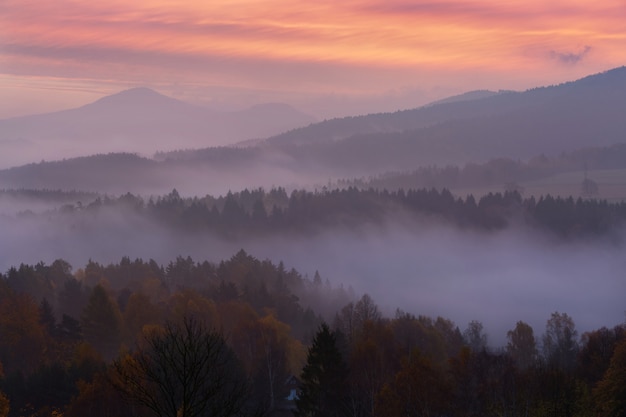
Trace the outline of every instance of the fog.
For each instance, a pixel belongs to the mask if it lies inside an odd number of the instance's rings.
[[[505,344],[506,331],[512,329],[517,321],[522,320],[532,325],[537,336],[543,333],[546,321],[554,311],[565,312],[574,318],[579,334],[604,326],[611,327],[624,321],[626,285],[626,247],[605,242],[563,242],[550,239],[535,232],[511,229],[496,233],[463,232],[450,227],[427,222],[410,224],[391,219],[386,226],[364,226],[359,231],[327,230],[311,236],[288,237],[280,236],[233,241],[227,241],[204,235],[171,231],[130,213],[120,214],[107,209],[98,211],[96,216],[71,216],[59,214],[0,217],[0,270],[4,272],[10,267],[24,263],[33,264],[42,261],[48,264],[59,258],[69,261],[75,269],[83,267],[89,259],[102,263],[118,262],[123,257],[153,259],[164,265],[179,255],[216,262],[229,258],[242,248],[252,256],[277,262],[284,261],[285,265],[311,277],[317,270],[335,286],[352,287],[356,294],[369,293],[387,316],[393,316],[396,308],[418,315],[441,316],[451,319],[463,330],[470,320],[479,320],[484,324],[492,347]]]
[[[393,316],[396,307],[411,313],[450,318],[463,330],[470,320],[480,320],[485,326],[491,344],[498,346],[505,344],[506,331],[514,328],[517,321],[522,320],[532,325],[537,335],[541,334],[550,315],[553,311],[566,312],[575,319],[579,333],[605,326],[612,326],[624,321],[626,309],[625,248],[604,243],[556,243],[532,233],[510,231],[489,235],[457,231],[444,226],[409,229],[396,224],[383,231],[372,230],[364,233],[326,234],[315,239],[302,239],[298,241],[279,241],[272,245],[252,245],[257,256],[274,259],[278,256],[298,269],[305,271],[319,270],[320,274],[334,282],[353,287],[357,293],[369,292],[388,316]]]

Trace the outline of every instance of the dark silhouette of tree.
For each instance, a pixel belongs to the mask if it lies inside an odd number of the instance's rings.
[[[52,307],[45,297],[41,302],[39,306],[39,319],[40,323],[44,328],[48,336],[54,337],[56,334],[56,319]]]
[[[7,417],[9,413],[10,409],[10,401],[2,391],[0,391],[0,417]],[[0,380],[1,382],[4,378],[4,373],[2,364],[0,361]]]
[[[248,393],[247,382],[232,351],[227,345],[221,334],[210,330],[194,319],[186,317],[181,325],[169,323],[163,329],[155,330],[139,344],[136,352],[114,361],[112,382],[125,398],[148,408],[158,417],[190,417],[209,416],[224,417],[240,415],[244,412]]]
[[[412,417],[425,417],[441,415],[446,415],[447,408],[451,405],[447,400],[450,396],[450,389],[446,381],[444,373],[434,365],[430,358],[423,355],[416,348],[404,362],[402,368],[395,376],[394,380],[382,389],[376,399],[374,416],[397,417],[403,416]]]
[[[369,294],[364,294],[359,301],[355,304],[354,309],[354,313],[356,317],[357,322],[357,326],[361,327],[367,321],[377,321],[381,319],[382,315],[380,312],[378,307]]]
[[[5,373],[9,376],[16,372],[20,373],[26,376],[33,372],[41,363],[44,358],[45,350],[45,330],[40,321],[39,307],[27,294],[16,294],[7,286],[5,281],[1,278],[0,287],[0,360],[3,364]]]
[[[110,298],[106,290],[102,286],[97,285],[92,292],[87,305],[83,311],[81,319],[81,325],[85,340],[93,345],[105,358],[110,360],[117,355],[122,335],[121,331],[122,323],[122,317],[117,306]]]
[[[147,416],[149,411],[138,405],[134,404],[130,405],[122,398],[117,390],[111,385],[109,376],[103,372],[98,372],[90,381],[80,380],[77,383],[77,393],[67,405],[64,410],[63,417],[82,417],[86,416],[95,417],[99,417],[122,416],[143,417]]]
[[[349,302],[336,313],[333,323],[333,327],[336,331],[340,332],[343,340],[344,340],[348,347],[352,347],[357,331],[357,321],[353,302]]]
[[[532,327],[523,321],[518,321],[515,328],[507,332],[508,342],[506,346],[507,353],[510,355],[515,362],[518,368],[524,370],[536,363],[538,356],[536,341]]]
[[[324,322],[320,327],[314,338],[311,346],[308,351],[307,362],[301,374],[302,387],[299,397],[296,401],[297,408],[294,414],[298,417],[335,417],[348,415],[346,385],[348,377],[348,370],[337,345],[336,336]]]
[[[76,319],[80,318],[82,312],[88,301],[88,293],[85,289],[81,281],[79,281],[72,277],[65,281],[58,293],[59,313],[60,316],[66,314]]]
[[[79,321],[70,316],[64,314],[61,321],[57,327],[57,333],[59,338],[61,342],[70,343],[74,343],[79,342],[83,338],[81,326]]]
[[[599,188],[598,184],[594,181],[586,177],[585,177],[581,185],[581,195],[585,197],[590,197],[598,194],[599,192]]]
[[[479,321],[473,320],[468,323],[468,327],[466,329],[463,333],[463,337],[465,342],[470,349],[475,352],[479,352],[486,349],[487,345],[487,334],[483,330],[483,324]]]
[[[463,337],[458,327],[451,320],[441,317],[437,317],[433,324],[434,330],[437,331],[442,339],[443,344],[442,348],[446,350],[447,357],[454,357],[460,352],[464,344]]]
[[[562,370],[571,370],[575,366],[576,358],[578,352],[577,333],[573,319],[565,313],[553,312],[546,325],[546,330],[543,336],[543,350],[544,358],[548,364]]]
[[[394,337],[393,330],[387,321],[378,319],[377,321],[367,320],[363,323],[358,335],[354,342],[349,355],[350,381],[350,402],[352,410],[352,415],[359,415],[370,416],[374,414],[374,410],[376,397],[385,384],[393,380],[395,374],[401,367],[401,350]]]
[[[594,385],[603,378],[604,374],[609,367],[615,348],[621,341],[626,340],[626,324],[616,326],[611,329],[605,327],[589,332],[584,333],[582,337],[582,346],[578,356],[578,371],[582,378],[590,385]]]
[[[601,416],[612,417],[626,417],[626,340],[622,340],[616,347],[609,366],[602,379],[597,386],[594,392],[594,396],[599,406],[599,411]]]

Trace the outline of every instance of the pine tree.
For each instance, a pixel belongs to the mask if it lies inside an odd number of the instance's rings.
[[[301,375],[302,386],[299,397],[296,401],[297,408],[295,413],[296,417],[335,417],[347,415],[347,387],[348,369],[337,346],[336,336],[324,322],[320,327],[308,352],[307,362]]]
[[[85,340],[90,343],[107,359],[111,359],[116,356],[121,340],[121,331],[122,321],[121,314],[117,306],[110,298],[103,286],[97,285],[93,290],[88,303],[83,312],[81,320],[81,324],[84,334]]]

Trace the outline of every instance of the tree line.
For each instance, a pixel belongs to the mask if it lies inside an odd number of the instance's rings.
[[[233,238],[281,233],[312,234],[332,228],[357,229],[365,225],[385,226],[391,218],[426,219],[431,222],[484,231],[502,230],[512,225],[523,225],[564,238],[607,236],[617,239],[626,218],[626,202],[609,203],[605,200],[547,196],[523,198],[517,190],[486,194],[477,200],[472,194],[464,198],[454,196],[448,189],[415,189],[395,191],[349,187],[341,189],[309,191],[295,190],[288,194],[284,188],[246,190],[217,197],[210,196],[189,198],[183,197],[175,190],[166,195],[146,199],[129,193],[116,197],[104,196],[87,203],[67,204],[53,212],[46,212],[46,219],[63,216],[89,223],[91,216],[103,210],[113,210],[122,215],[134,214],[187,233],[212,233],[220,236]],[[26,212],[18,217],[29,217],[35,214]]]
[[[332,287],[316,273],[312,278],[240,251],[228,260],[215,263],[180,257],[164,266],[152,261],[124,259],[106,266],[92,261],[75,270],[64,260],[16,267],[0,275],[0,416],[199,416],[203,415],[306,416],[622,416],[626,406],[626,324],[578,334],[573,318],[563,312],[552,313],[541,336],[525,321],[518,321],[507,333],[506,347],[490,347],[481,322],[471,321],[464,330],[447,318],[416,315],[398,310],[393,317],[385,317],[372,297]],[[298,395],[295,403],[290,392],[294,380]]]

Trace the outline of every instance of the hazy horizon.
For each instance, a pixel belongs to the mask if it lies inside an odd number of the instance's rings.
[[[266,102],[285,102],[320,118],[394,110],[411,107],[475,89],[520,90],[565,82],[622,65],[626,62],[624,17],[626,12],[621,1],[549,3],[538,1],[493,2],[489,0],[449,1],[430,4],[411,4],[401,1],[356,1],[344,3],[258,2],[251,1],[235,4],[207,4],[188,1],[172,3],[139,1],[131,4],[118,1],[103,4],[39,1],[5,0],[0,8],[0,92],[5,99],[0,102],[0,118],[72,108],[130,87],[147,86],[173,97],[220,108],[239,109]]]

